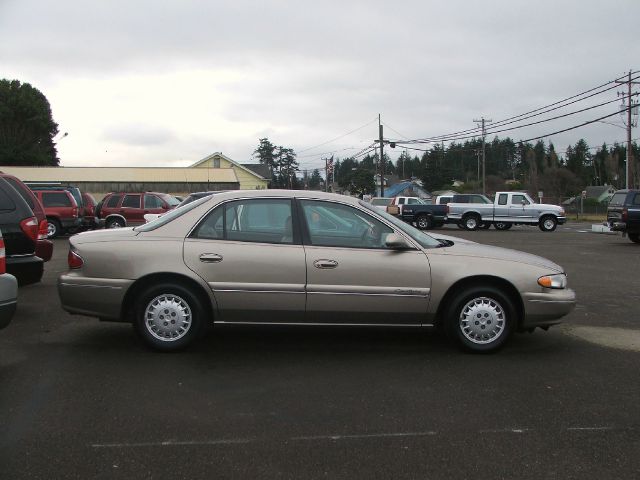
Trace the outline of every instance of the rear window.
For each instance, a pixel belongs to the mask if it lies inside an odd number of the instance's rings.
[[[35,208],[34,200],[32,196],[28,194],[25,190],[26,186],[20,184],[15,178],[9,177],[3,177],[5,181],[7,181],[22,197],[27,203],[32,210]]]
[[[120,195],[112,195],[107,201],[105,205],[105,207],[110,208],[114,208],[118,206],[119,201],[122,196]]]
[[[610,203],[608,204],[611,206],[623,206],[626,198],[627,194],[626,192],[622,192],[618,193],[615,193],[611,199]]]
[[[0,211],[6,212],[15,210],[16,206],[13,200],[4,190],[5,189],[0,188]]]
[[[42,202],[45,207],[72,207],[72,203],[70,198],[66,192],[46,192],[42,191]]]

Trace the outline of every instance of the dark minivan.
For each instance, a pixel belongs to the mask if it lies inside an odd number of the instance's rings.
[[[43,274],[43,260],[35,254],[39,233],[39,223],[32,210],[24,199],[7,181],[0,177],[0,228],[4,239],[6,258],[6,271],[16,277],[19,285],[24,285],[39,282]]]
[[[610,200],[607,211],[607,221],[610,227],[614,231],[618,231],[628,236],[631,241],[635,243],[640,243],[640,190],[628,189],[616,191]]]

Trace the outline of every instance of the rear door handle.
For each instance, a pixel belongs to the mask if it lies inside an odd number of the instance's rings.
[[[223,259],[222,255],[211,253],[204,253],[199,256],[200,261],[206,263],[217,263],[221,262]]]
[[[334,260],[322,259],[318,259],[318,260],[313,261],[314,267],[321,269],[333,269],[337,267],[338,266],[338,262]]]

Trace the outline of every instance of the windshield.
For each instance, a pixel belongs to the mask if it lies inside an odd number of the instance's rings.
[[[150,231],[168,223],[176,218],[181,216],[194,208],[207,201],[210,197],[204,197],[200,199],[180,208],[176,208],[145,224],[134,228],[135,231],[142,232]]]
[[[440,247],[444,244],[442,242],[424,233],[416,228],[397,218],[389,214],[378,209],[376,209],[366,202],[360,200],[360,204],[370,211],[383,218],[405,233],[409,236],[424,248],[429,248]]]
[[[172,195],[165,194],[161,196],[170,207],[175,207],[180,204],[180,201],[173,196]]]

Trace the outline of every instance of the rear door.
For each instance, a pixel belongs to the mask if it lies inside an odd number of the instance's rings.
[[[232,201],[216,207],[203,218],[185,241],[184,248],[184,260],[187,266],[207,282],[214,293],[219,312],[216,321],[239,323],[296,323],[304,320],[306,270],[304,249],[299,239],[291,199],[268,197]]]
[[[144,224],[144,212],[141,205],[141,194],[125,194],[120,209],[120,214],[125,217],[127,224],[132,226]]]

